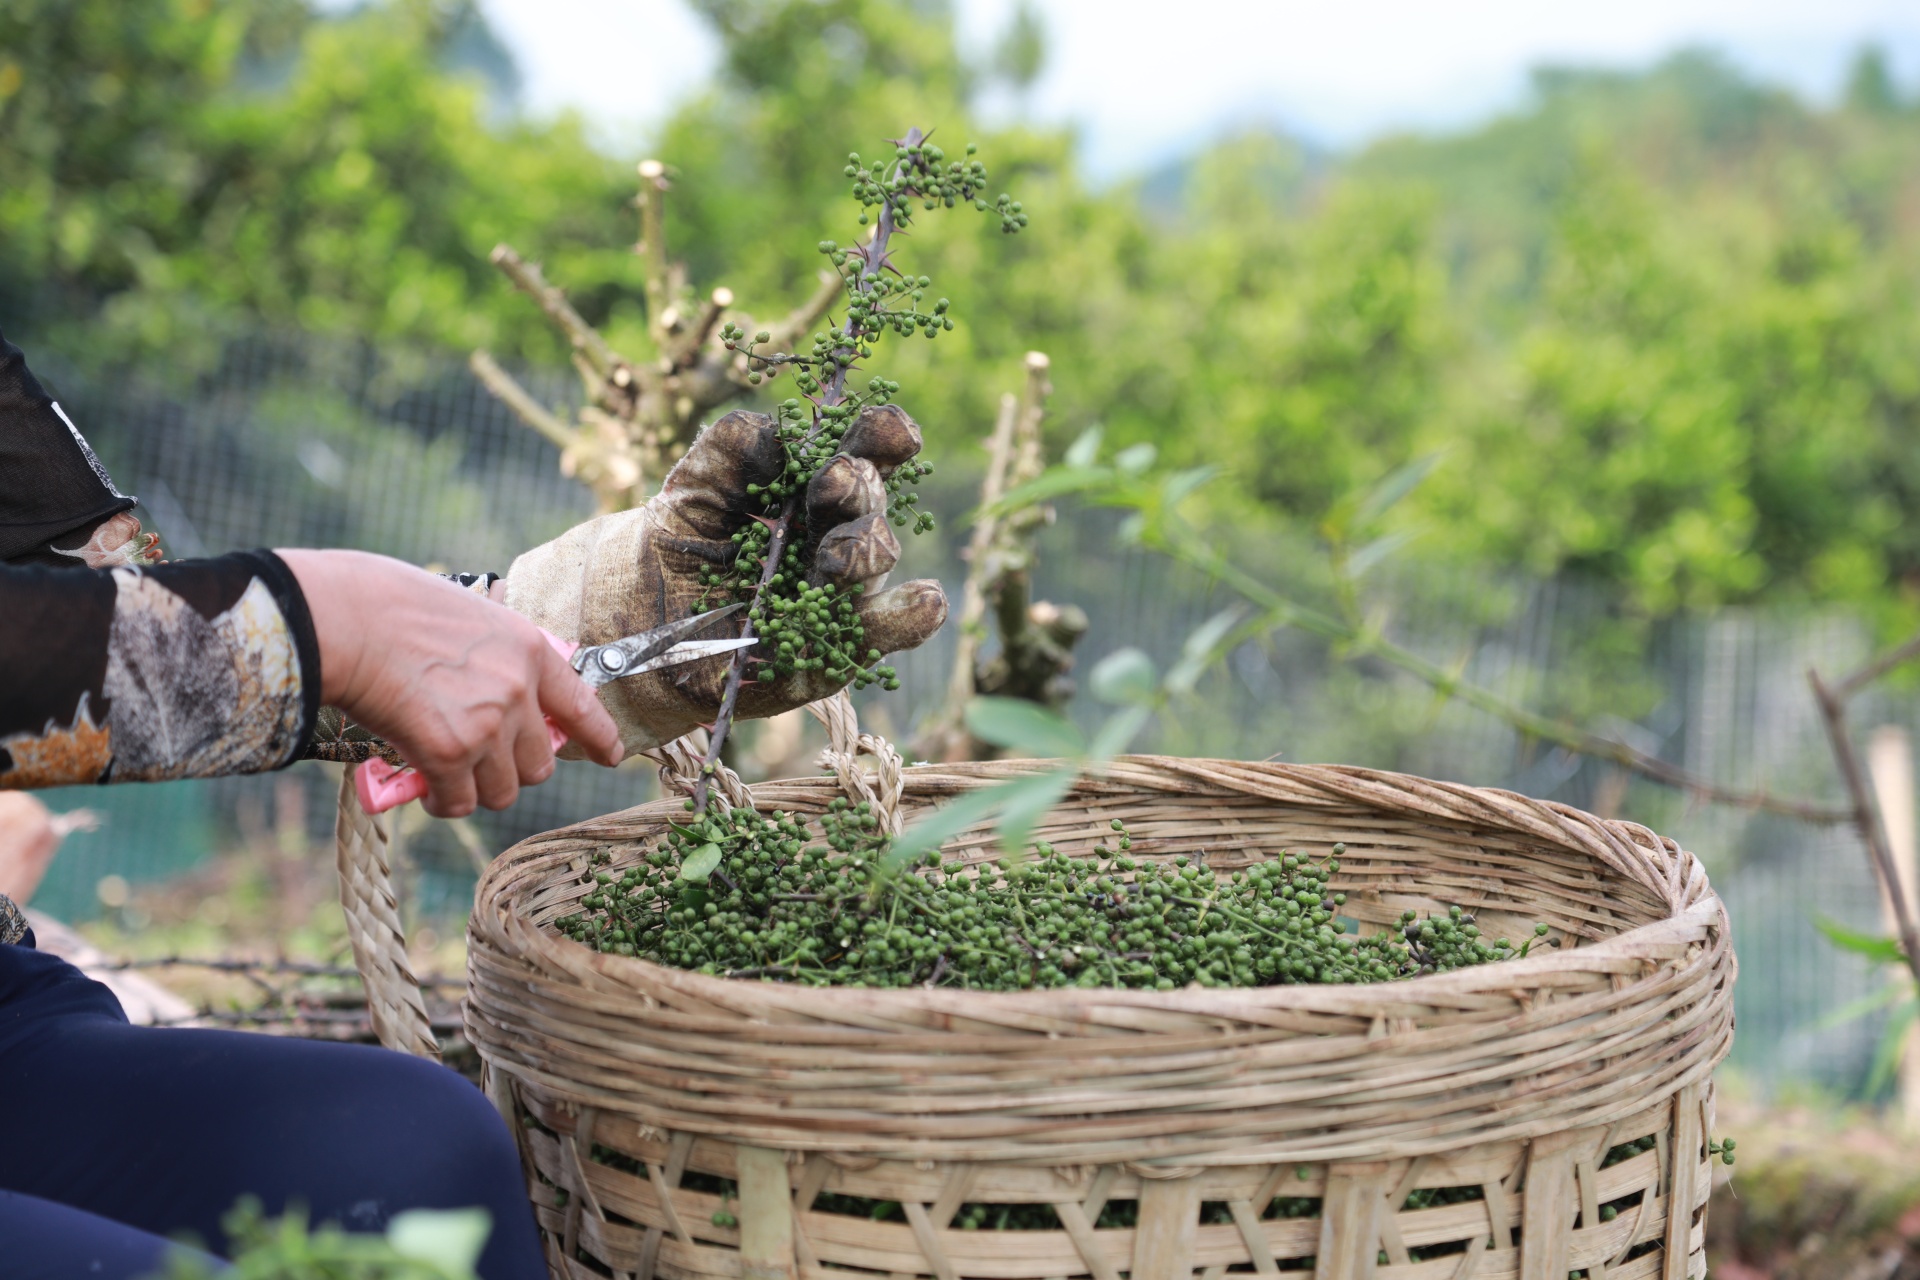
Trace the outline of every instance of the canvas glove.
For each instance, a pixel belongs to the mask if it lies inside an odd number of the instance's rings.
[[[785,464],[770,416],[736,410],[705,429],[668,475],[659,494],[643,507],[594,518],[515,559],[506,578],[506,603],[552,633],[582,643],[604,643],[689,615],[702,593],[701,569],[726,563],[734,551],[731,535],[762,509],[762,499],[748,497],[746,485],[770,483]],[[839,453],[812,479],[805,497],[813,583],[864,587],[859,610],[868,647],[887,653],[918,647],[943,624],[947,600],[936,580],[916,580],[882,591],[901,547],[887,519],[884,479],[919,451],[922,435],[909,416],[895,406],[868,406],[846,432]],[[715,720],[730,663],[714,659],[612,681],[599,690],[629,752],[649,749]],[[749,678],[741,690],[738,718],[766,717],[830,696],[845,683],[809,669],[768,683]],[[730,619],[713,627],[714,637],[741,634],[744,623]]]

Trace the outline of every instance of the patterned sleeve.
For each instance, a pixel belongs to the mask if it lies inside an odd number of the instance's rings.
[[[318,650],[303,597],[289,568],[271,552],[259,551],[168,565],[92,570],[0,565],[0,790],[256,772],[281,767],[297,757],[316,720],[321,685]]]

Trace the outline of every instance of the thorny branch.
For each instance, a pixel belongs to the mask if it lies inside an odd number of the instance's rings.
[[[829,355],[836,369],[814,400],[816,407],[813,426],[806,439],[811,444],[825,428],[827,420],[817,410],[838,405],[845,399],[845,378],[857,359],[862,342],[878,333],[850,314],[834,333],[835,343]],[[732,656],[720,709],[712,726],[700,776],[692,798],[695,812],[705,811],[709,783],[734,720],[750,650],[736,650]],[[873,235],[865,246],[848,249],[848,258],[857,258],[860,265],[848,286],[860,296],[870,297],[882,270],[893,270],[888,254],[896,225],[892,200],[881,201]],[[777,518],[770,522],[770,537],[754,599],[759,600],[778,570],[797,514],[804,499],[804,485],[788,495]],[[910,129],[900,145],[909,148],[918,147],[925,137],[917,127]],[[895,161],[894,175],[901,175],[914,164],[910,157]],[[909,188],[909,198],[918,193]]]

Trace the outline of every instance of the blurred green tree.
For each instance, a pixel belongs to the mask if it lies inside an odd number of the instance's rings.
[[[591,148],[577,119],[538,126],[490,119],[505,70],[470,0],[398,0],[322,21],[296,0],[0,0],[0,270],[11,280],[35,282],[54,312],[82,322],[86,346],[111,352],[191,350],[234,324],[264,320],[329,332],[463,344],[485,341],[549,351],[541,325],[502,298],[484,255],[500,235],[536,225],[548,240],[594,259],[588,276],[619,276],[631,266],[617,248],[626,185],[619,166]]]
[[[1642,72],[1543,69],[1528,106],[1464,133],[1389,138],[1346,158],[1319,157],[1272,131],[1231,134],[1138,181],[1091,187],[1075,169],[1072,131],[1012,127],[979,138],[1035,217],[1013,244],[962,220],[927,227],[914,247],[937,292],[977,319],[932,362],[916,347],[887,353],[887,372],[924,389],[913,407],[937,447],[977,438],[1030,348],[1053,355],[1055,444],[1098,422],[1116,443],[1152,442],[1174,461],[1218,461],[1229,472],[1211,500],[1255,524],[1317,526],[1344,496],[1437,449],[1449,459],[1395,517],[1430,531],[1422,551],[1621,583],[1643,616],[1748,599],[1849,600],[1905,614],[1920,603],[1920,122],[1880,53],[1864,51],[1845,105],[1820,111],[1692,50]],[[561,354],[546,324],[486,264],[500,239],[541,260],[582,314],[622,350],[647,348],[628,165],[593,148],[579,120],[528,121],[512,110],[513,67],[469,0],[386,0],[328,17],[299,0],[0,0],[0,306],[68,320],[67,348],[190,356],[241,324],[268,323],[548,361]],[[721,38],[721,71],[662,125],[655,140],[673,187],[667,237],[695,280],[726,282],[750,312],[809,293],[842,158],[900,120],[929,120],[947,145],[970,141],[981,87],[1036,71],[1045,43],[1031,21],[976,67],[961,54],[945,0],[690,0]]]

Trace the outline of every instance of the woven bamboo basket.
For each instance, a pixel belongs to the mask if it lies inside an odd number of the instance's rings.
[[[1080,783],[1035,832],[1068,853],[1088,852],[1113,818],[1125,819],[1141,857],[1201,852],[1218,875],[1289,849],[1319,855],[1346,844],[1335,884],[1364,931],[1390,926],[1404,910],[1468,909],[1488,933],[1519,938],[1544,921],[1557,945],[1524,959],[1391,984],[1158,992],[821,989],[708,977],[588,950],[547,927],[589,890],[589,854],[610,851],[616,871],[644,854],[684,809],[669,799],[533,838],[504,853],[481,880],[470,927],[469,1035],[485,1061],[490,1095],[515,1124],[554,1277],[726,1277],[1214,1280],[1231,1272],[1397,1280],[1671,1280],[1702,1276],[1712,1070],[1730,1046],[1735,965],[1726,915],[1694,856],[1643,828],[1512,794],[1353,768],[1130,756]],[[882,779],[907,814],[1036,764],[919,766]],[[768,783],[751,793],[759,807],[815,814],[859,776]],[[984,829],[950,842],[946,856],[985,861],[997,852]],[[1025,1229],[990,1229],[1007,1212]]]

